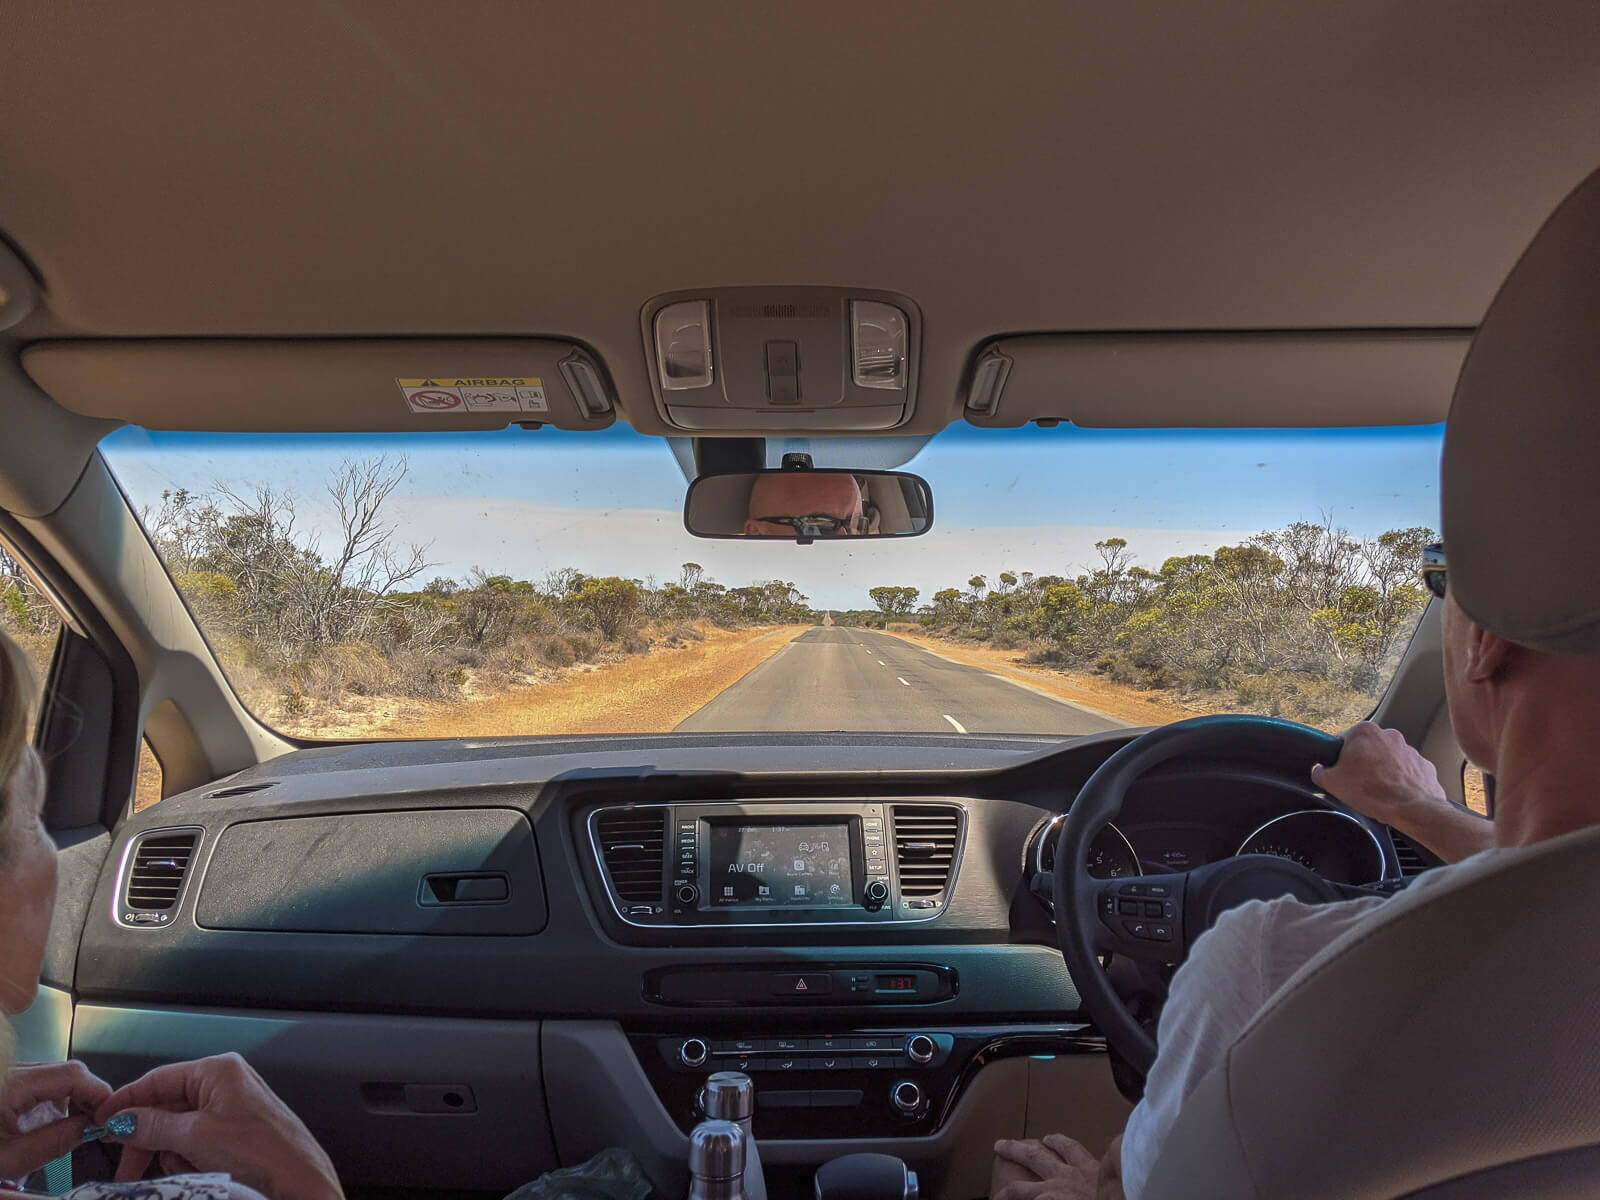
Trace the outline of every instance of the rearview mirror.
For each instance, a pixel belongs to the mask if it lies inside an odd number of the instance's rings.
[[[689,532],[699,537],[786,540],[807,544],[818,538],[872,538],[918,536],[931,528],[933,516],[931,489],[923,478],[904,472],[788,468],[777,470],[704,476],[691,483],[685,503],[684,523]]]

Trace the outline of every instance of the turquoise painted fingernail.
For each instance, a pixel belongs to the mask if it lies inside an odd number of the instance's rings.
[[[120,1139],[128,1138],[136,1132],[137,1126],[136,1114],[124,1112],[116,1114],[109,1118],[103,1126],[91,1126],[84,1131],[84,1142],[107,1136]]]

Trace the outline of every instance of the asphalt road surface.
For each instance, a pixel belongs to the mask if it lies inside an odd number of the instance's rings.
[[[803,634],[677,726],[681,732],[724,732],[764,730],[1086,734],[1129,725],[1053,698],[981,669],[951,662],[891,635],[851,628],[818,626]]]

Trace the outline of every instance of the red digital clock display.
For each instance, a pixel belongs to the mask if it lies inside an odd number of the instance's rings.
[[[893,992],[914,992],[918,989],[915,975],[880,975],[877,980],[877,990]]]

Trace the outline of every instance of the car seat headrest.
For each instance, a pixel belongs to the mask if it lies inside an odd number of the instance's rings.
[[[1477,624],[1510,640],[1548,653],[1600,656],[1600,348],[1600,170],[1573,191],[1538,232],[1495,297],[1476,334],[1457,383],[1445,436],[1442,475],[1442,516],[1452,597]]]

